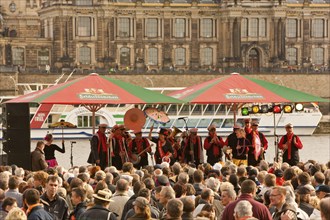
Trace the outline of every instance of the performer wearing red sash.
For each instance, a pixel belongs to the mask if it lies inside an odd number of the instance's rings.
[[[154,156],[156,163],[156,164],[160,164],[163,162],[168,162],[172,164],[174,163],[173,156],[173,150],[172,145],[170,141],[168,141],[166,137],[169,135],[169,131],[167,129],[163,128],[159,131],[159,138],[151,137],[151,134],[153,129],[153,125],[150,130],[149,137],[149,138],[152,142],[156,143],[156,150]]]
[[[108,160],[107,151],[108,153],[108,148],[107,139],[105,133],[105,132],[107,128],[107,124],[100,124],[98,130],[91,140],[91,152],[88,159],[88,163],[94,164],[94,163],[99,166],[103,169],[107,166]]]
[[[128,154],[131,159],[137,162],[137,164],[134,164],[134,167],[138,169],[139,169],[144,166],[148,165],[148,156],[147,152],[151,153],[151,148],[148,139],[144,137],[142,137],[142,131],[140,130],[136,131],[134,131],[135,137],[129,144],[128,147]],[[138,158],[133,158],[133,156],[136,157]]]
[[[112,129],[112,133],[110,140],[111,141],[110,148],[111,157],[112,161],[112,165],[116,167],[119,170],[121,170],[124,163],[128,161],[127,147],[126,142],[124,136],[125,129],[124,125],[115,125]]]
[[[184,141],[183,152],[182,156],[184,159],[185,163],[191,163],[196,165],[197,168],[198,166],[198,165],[204,162],[203,154],[202,141],[201,137],[197,135],[198,130],[197,128],[193,128],[189,130],[189,134],[187,138]]]
[[[283,162],[287,162],[288,163],[292,166],[296,166],[299,161],[299,149],[302,149],[303,147],[302,143],[299,137],[293,133],[293,125],[290,123],[285,126],[285,127],[287,134],[281,138],[279,143],[278,145],[279,149],[282,149],[284,153],[283,154]]]
[[[252,122],[252,132],[247,135],[247,139],[250,141],[251,145],[249,146],[248,159],[248,165],[257,166],[260,162],[260,160],[264,159],[264,154],[268,147],[268,142],[264,134],[258,131],[258,122]]]
[[[209,134],[208,137],[205,138],[204,143],[204,149],[206,150],[207,158],[207,162],[211,164],[212,166],[216,163],[220,161],[222,161],[223,152],[222,149],[225,143],[224,142],[222,138],[216,134],[216,127],[213,125],[212,125],[208,127]]]
[[[246,136],[252,132],[251,121],[251,119],[244,119],[244,130],[246,134]]]

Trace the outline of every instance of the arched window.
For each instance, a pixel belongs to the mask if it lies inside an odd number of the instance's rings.
[[[213,49],[209,47],[205,48],[204,47],[201,51],[201,65],[212,65],[213,63]]]
[[[297,65],[297,48],[288,48],[286,52],[286,58],[287,60],[289,65]]]
[[[122,47],[121,49],[120,47],[120,64],[123,65],[129,66],[130,64],[130,48],[126,47]]]
[[[175,64],[178,65],[185,65],[186,61],[186,49],[184,48],[176,48],[175,51]]]
[[[156,48],[149,48],[148,51],[148,64],[151,65],[158,65],[158,49]]]
[[[86,46],[82,46],[84,47],[80,47],[79,52],[79,60],[82,65],[87,65],[91,64],[91,48]]]
[[[324,63],[324,48],[320,48],[320,47],[318,48],[313,48],[313,52],[312,63],[318,65],[323,65]]]

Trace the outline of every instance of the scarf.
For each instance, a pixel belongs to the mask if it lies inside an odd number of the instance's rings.
[[[288,155],[287,153],[288,157],[288,160],[292,159],[291,158],[291,149],[292,141],[294,134],[292,133],[288,134],[287,135],[287,143],[286,143],[288,147],[287,149],[288,151]]]
[[[212,147],[214,156],[217,157],[220,155],[220,151],[217,143],[212,143]],[[209,133],[210,137],[210,140],[211,142],[215,135],[217,134],[213,133],[214,134]]]
[[[163,141],[163,143],[160,139],[158,142],[158,149],[160,157],[161,158],[162,158],[168,155],[168,151],[165,155],[165,153],[162,148],[163,146],[164,144],[165,146],[166,141]]]
[[[257,161],[261,153],[261,141],[259,135],[257,131],[253,131],[253,135],[252,133],[253,137],[252,142],[254,149],[254,156],[256,161]]]
[[[34,204],[28,207],[27,212],[26,210],[26,215],[29,216],[33,208],[37,207],[38,206],[42,206],[42,204],[38,203],[36,204]]]
[[[123,141],[124,138],[120,135],[118,136],[114,136],[115,142],[116,143],[119,145],[119,152],[125,152],[123,142],[124,144],[124,139]]]
[[[100,147],[102,147],[102,152],[107,152],[107,149],[106,138],[105,134],[100,131],[97,131],[98,139],[99,140],[98,147],[98,152],[100,152]]]

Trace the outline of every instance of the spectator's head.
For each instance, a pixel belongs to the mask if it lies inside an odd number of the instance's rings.
[[[57,192],[58,188],[59,181],[58,180],[59,177],[57,176],[52,175],[48,176],[46,183],[46,193],[49,199],[50,197],[50,199],[54,198]]]
[[[229,204],[230,202],[235,201],[236,197],[236,193],[235,190],[231,189],[226,189],[228,190],[223,190],[221,193],[221,202],[223,206],[225,206]]]
[[[330,220],[330,197],[329,197],[322,199],[320,203],[320,208],[321,216],[322,220]]]
[[[177,163],[174,163],[172,167],[172,172],[173,170],[174,175],[179,175],[181,171],[181,167],[180,163],[176,162]]]
[[[215,192],[218,192],[220,187],[220,181],[217,179],[213,177],[211,177],[207,179],[206,182],[206,186]]]
[[[17,207],[17,202],[15,198],[10,197],[6,197],[3,201],[2,206],[2,210],[7,211],[5,212],[9,212],[12,208]]]
[[[155,187],[155,183],[153,179],[149,177],[147,178],[145,178],[144,181],[143,181],[147,189],[148,188],[149,190],[153,190]]]
[[[252,217],[253,213],[252,210],[252,206],[249,201],[243,200],[237,203],[234,209],[234,216],[236,220],[241,218],[244,217]]]
[[[246,168],[243,166],[239,166],[237,169],[237,174],[238,178],[241,177],[248,175],[247,174]]]
[[[181,197],[186,195],[187,191],[187,189],[186,185],[183,184],[179,182],[177,183],[173,186],[173,190],[175,191],[176,197],[177,198],[181,198]]]
[[[319,171],[315,173],[313,177],[312,185],[315,187],[315,186],[324,184],[325,179],[325,175],[321,172]]]
[[[285,187],[275,186],[277,187],[272,188],[270,194],[270,206],[274,206],[279,209],[285,202],[286,198],[287,191]]]
[[[293,168],[289,167],[291,168],[287,168],[284,172],[283,175],[283,179],[287,181],[288,180],[289,180],[293,179],[296,175],[296,174]]]
[[[181,172],[178,176],[178,182],[180,182],[184,184],[187,184],[189,181],[189,175],[185,172]]]
[[[20,178],[24,178],[25,172],[23,168],[19,167],[15,169],[15,176],[19,177]]]
[[[122,167],[122,171],[125,173],[126,172],[132,174],[134,169],[133,164],[130,162],[125,162]]]
[[[133,203],[135,213],[137,214],[141,214],[146,219],[150,219],[151,215],[151,212],[149,206],[149,202],[146,198],[142,197],[137,197]]]
[[[36,172],[33,176],[33,181],[34,179],[33,184],[36,189],[39,186],[45,187],[46,185],[47,179],[49,175],[45,172],[43,171],[40,171]]]
[[[96,193],[98,194],[93,194],[94,199],[94,203],[97,205],[100,205],[104,207],[108,207],[109,204],[111,200],[112,194],[110,190],[108,189],[103,189],[105,190],[100,190]]]
[[[116,192],[124,192],[128,191],[129,188],[129,184],[127,180],[123,179],[119,179],[116,184]]]
[[[176,218],[181,217],[181,216],[183,213],[183,202],[182,204],[181,200],[177,199],[173,198],[175,199],[171,199],[167,202],[166,207],[167,213],[167,217],[171,218]]]
[[[19,178],[16,176],[11,176],[9,179],[8,184],[8,188],[11,189],[17,189],[19,184]]]
[[[241,187],[241,193],[244,194],[250,194],[255,195],[256,191],[256,185],[254,181],[248,179],[244,181],[243,180]]]
[[[27,217],[25,213],[21,208],[15,207],[11,209],[8,213],[5,219],[6,220],[27,220]]]
[[[105,172],[102,170],[100,170],[95,173],[95,177],[94,177],[97,182],[100,181],[104,180],[106,176]]]
[[[204,173],[200,170],[195,170],[194,175],[193,173],[193,177],[194,183],[201,183],[203,181],[204,177]]]
[[[40,199],[40,194],[38,190],[32,188],[30,189],[25,190],[23,195],[24,201],[24,202],[28,207],[39,203]]]
[[[45,143],[42,141],[38,141],[36,145],[36,149],[37,148],[43,151],[44,147],[45,147]]]
[[[183,212],[188,213],[192,213],[195,209],[195,200],[191,197],[185,196],[187,197],[181,197],[180,199],[183,204]]]
[[[268,173],[265,177],[265,186],[270,187],[274,187],[276,184],[276,176],[274,174]]]
[[[299,185],[303,185],[310,184],[311,180],[310,176],[307,172],[303,172],[299,174],[298,177],[298,183]]]
[[[76,206],[80,203],[84,201],[85,201],[86,197],[86,191],[81,187],[75,187],[77,188],[73,188],[71,192],[71,200],[73,205]]]
[[[159,201],[162,205],[166,205],[168,201],[174,198],[175,198],[175,193],[173,189],[171,188],[173,187],[167,186],[163,186],[159,194]]]
[[[307,187],[303,186],[304,187],[301,187],[297,190],[297,194],[299,198],[299,202],[303,202],[308,203],[310,202],[310,196],[311,192]]]
[[[201,195],[201,199],[202,199],[208,202],[209,204],[213,204],[215,194],[214,193],[211,189],[207,188],[204,188],[202,191]]]
[[[330,193],[330,186],[326,185],[320,185],[316,187],[316,194],[319,199],[323,199],[326,195]]]
[[[135,195],[137,195],[139,191],[143,188],[145,188],[145,184],[143,182],[137,181],[133,186],[133,191]]]

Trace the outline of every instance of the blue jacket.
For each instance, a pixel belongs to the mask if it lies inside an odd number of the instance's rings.
[[[53,220],[53,219],[52,215],[48,212],[44,210],[44,208],[40,205],[35,207],[34,207],[28,215],[27,217],[29,217],[26,219],[31,220]]]

